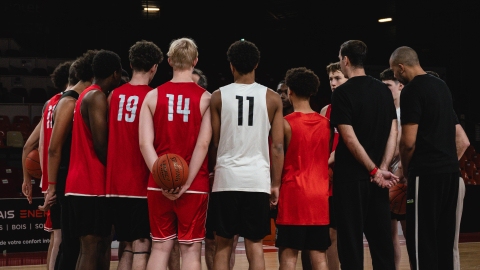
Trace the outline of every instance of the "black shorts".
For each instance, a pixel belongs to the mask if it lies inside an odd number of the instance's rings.
[[[406,220],[406,214],[396,214],[392,212],[391,213],[391,219],[394,220],[394,219],[398,221],[401,221]]]
[[[60,205],[57,200],[57,202],[50,208],[50,218],[53,231],[54,230],[61,229],[61,209]]]
[[[112,223],[113,223],[116,236],[116,240],[121,241],[133,242],[135,240],[145,238],[150,238],[150,229],[147,199],[135,198],[113,197],[115,198],[107,198],[110,204],[112,216]]]
[[[216,220],[214,208],[215,203],[214,202],[214,198],[211,196],[209,196],[206,221],[205,227],[206,231],[205,238],[207,239],[214,240],[215,224],[215,218]]]
[[[69,219],[73,235],[71,237],[79,237],[89,235],[95,235],[103,237],[107,237],[111,235],[112,226],[111,211],[106,197],[68,196],[68,201],[71,210]]]
[[[334,203],[333,196],[330,196],[329,199],[329,216],[330,222],[329,227],[331,228],[335,228],[336,230],[337,224],[336,220],[335,215]]]
[[[322,251],[327,250],[331,243],[329,232],[329,226],[325,225],[277,225],[277,233],[276,237],[275,246],[278,247],[289,248],[299,250],[318,250]]]
[[[212,192],[211,196],[215,202],[213,207],[215,212],[213,220],[216,234],[221,237],[228,238],[232,238],[237,234],[247,239],[254,240],[259,240],[270,234],[271,230],[269,193],[257,192],[224,191],[222,192]]]

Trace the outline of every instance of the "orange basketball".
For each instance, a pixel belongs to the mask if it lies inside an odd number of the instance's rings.
[[[25,168],[32,178],[40,179],[42,175],[42,170],[40,164],[40,162],[39,153],[37,149],[33,149],[27,156],[24,164]]]
[[[393,213],[401,215],[406,213],[406,203],[407,187],[404,183],[399,183],[389,189],[390,208]]]
[[[184,185],[188,177],[189,171],[188,165],[186,161],[180,156],[176,154],[168,153],[161,156],[154,162],[152,170],[152,174],[155,181],[159,187],[166,190],[175,189]]]

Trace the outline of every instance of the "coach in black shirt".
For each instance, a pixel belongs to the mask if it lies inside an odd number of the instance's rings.
[[[333,187],[337,233],[338,252],[342,270],[363,269],[363,234],[365,234],[369,244],[374,269],[395,270],[393,244],[391,234],[390,212],[388,187],[396,184],[398,177],[392,175],[388,170],[396,146],[397,128],[396,112],[392,95],[387,86],[379,80],[366,75],[363,67],[368,47],[360,40],[351,40],[341,44],[339,56],[342,73],[349,79],[332,93],[332,101],[331,122],[338,130],[340,137],[336,150],[333,180]]]
[[[460,126],[453,109],[453,102],[449,88],[443,80],[427,73],[421,68],[416,52],[408,47],[399,47],[392,54],[390,58],[390,66],[394,73],[395,78],[405,85],[400,98],[402,133],[400,144],[400,152],[403,169],[408,184],[407,195],[407,211],[406,215],[407,229],[407,248],[412,269],[459,269],[459,262],[456,258],[454,248],[458,241],[455,236],[458,229],[460,215],[458,215],[459,171],[459,164],[458,159],[468,146],[468,138],[460,141],[457,135]]]

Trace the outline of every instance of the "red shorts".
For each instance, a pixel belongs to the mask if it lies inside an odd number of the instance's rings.
[[[44,230],[48,232],[52,232],[53,230],[51,218],[50,211],[49,209],[46,213],[46,220],[44,226]]]
[[[188,244],[198,242],[202,242],[205,237],[205,225],[208,200],[208,194],[189,193],[185,193],[178,199],[173,201],[165,197],[161,191],[156,191],[148,190],[147,195],[151,236],[153,241],[165,241],[178,238],[179,243]]]

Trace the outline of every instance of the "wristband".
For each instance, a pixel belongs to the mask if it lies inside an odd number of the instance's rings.
[[[369,172],[370,176],[374,176],[378,170],[378,167],[375,166],[374,169],[373,169]]]

